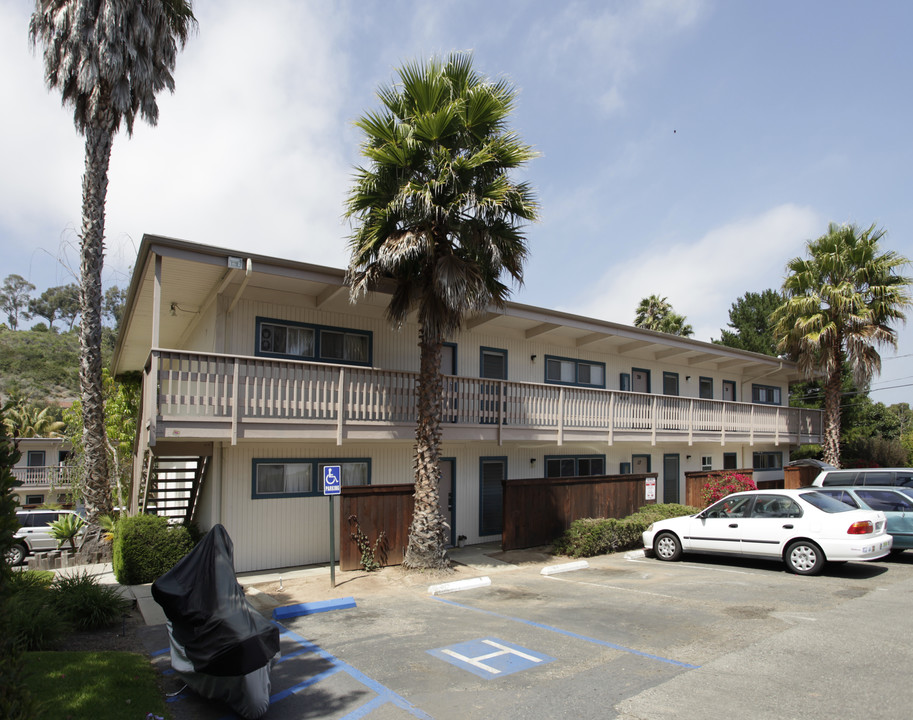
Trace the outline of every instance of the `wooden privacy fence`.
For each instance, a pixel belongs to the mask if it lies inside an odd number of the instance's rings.
[[[355,526],[349,522],[348,518],[354,515],[372,548],[381,532],[385,534],[375,558],[382,566],[402,564],[408,541],[408,534],[414,507],[414,483],[402,484],[342,487],[340,497],[340,517],[339,540],[341,570],[358,570],[361,566],[361,552],[351,536]]]
[[[685,505],[703,508],[704,504],[701,496],[703,487],[711,478],[720,476],[724,474],[735,474],[746,475],[748,478],[753,479],[753,469],[730,469],[728,470],[715,470],[691,472],[685,472]],[[782,480],[778,486],[776,481],[766,481],[764,487],[768,488],[777,487],[782,487]]]
[[[604,518],[622,518],[634,512],[643,505],[655,502],[646,498],[646,479],[651,478],[655,483],[657,473],[648,473],[592,477],[518,479],[503,481],[503,516],[502,549],[506,551],[550,544],[561,536],[574,520],[591,517]]]

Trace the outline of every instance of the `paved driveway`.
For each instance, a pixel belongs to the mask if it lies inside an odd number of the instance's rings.
[[[356,598],[357,607],[284,621],[283,660],[273,671],[273,702],[266,718],[517,718],[590,717],[659,720],[663,718],[772,718],[905,717],[911,704],[911,591],[913,587],[913,552],[893,561],[830,566],[821,577],[801,577],[785,573],[780,564],[763,562],[740,565],[728,560],[706,559],[669,564],[631,554],[594,558],[586,569],[543,577],[537,564],[491,575],[491,586],[433,597],[415,587]],[[178,717],[223,718],[227,712],[189,696],[173,704]]]

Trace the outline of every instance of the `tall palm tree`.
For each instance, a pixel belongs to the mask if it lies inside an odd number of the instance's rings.
[[[539,205],[529,184],[514,181],[508,176],[537,155],[507,127],[507,119],[514,106],[516,91],[507,80],[490,81],[473,70],[471,53],[454,53],[445,61],[437,58],[409,64],[398,70],[398,82],[378,90],[382,109],[366,113],[356,124],[365,133],[361,150],[368,163],[358,169],[347,202],[347,216],[357,226],[350,240],[349,282],[352,301],[387,282],[393,290],[387,311],[389,321],[399,327],[413,309],[418,311],[420,368],[416,391],[418,405],[415,450],[415,508],[404,565],[409,568],[441,568],[450,565],[445,550],[445,522],[438,505],[442,381],[440,372],[442,343],[460,328],[465,318],[492,305],[502,306],[510,292],[501,279],[503,273],[521,284],[527,249],[522,226],[537,219]]]
[[[693,335],[693,327],[686,322],[685,316],[675,313],[667,298],[654,294],[641,300],[636,311],[634,326],[665,333],[687,337]]]
[[[129,136],[138,115],[154,126],[158,118],[156,94],[166,88],[173,93],[176,55],[196,25],[190,0],[36,0],[35,10],[30,19],[29,34],[32,45],[42,45],[46,85],[61,92],[63,103],[73,108],[75,128],[85,137],[85,168],[82,185],[81,274],[79,294],[80,314],[80,380],[86,472],[84,498],[91,528],[87,536],[98,537],[98,516],[111,513],[111,496],[107,464],[102,377],[102,272],[104,249],[105,206],[109,163],[114,136],[124,122]]]
[[[787,263],[788,273],[783,285],[785,302],[771,315],[779,350],[795,356],[805,377],[824,377],[825,399],[823,456],[826,462],[839,467],[842,370],[847,362],[858,387],[865,388],[881,367],[881,359],[876,347],[897,345],[896,331],[892,325],[905,319],[905,311],[911,304],[910,279],[896,273],[910,261],[893,251],[881,252],[878,244],[886,232],[871,226],[863,231],[854,225],[839,225],[831,223],[826,234],[807,244],[809,259],[795,258]]]

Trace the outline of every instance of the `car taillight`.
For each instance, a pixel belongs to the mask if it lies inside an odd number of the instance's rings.
[[[874,524],[870,521],[859,521],[853,523],[848,530],[848,534],[871,534],[874,530]]]

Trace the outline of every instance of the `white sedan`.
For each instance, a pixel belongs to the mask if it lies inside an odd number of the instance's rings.
[[[684,552],[707,553],[782,559],[790,571],[808,576],[819,573],[827,561],[873,560],[886,556],[891,550],[892,538],[887,532],[884,512],[855,509],[812,488],[795,490],[762,490],[733,493],[695,515],[654,522],[643,534],[644,550],[653,552],[658,559],[668,561],[678,560]]]

